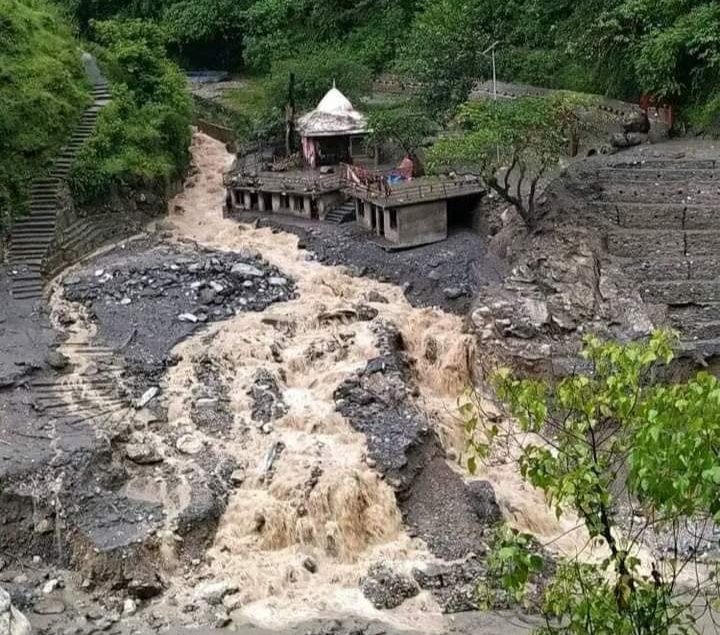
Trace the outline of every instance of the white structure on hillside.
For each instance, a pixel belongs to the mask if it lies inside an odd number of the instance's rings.
[[[319,103],[316,109],[299,118],[297,125],[302,141],[304,159],[309,166],[316,167],[327,165],[334,165],[344,162],[352,162],[353,144],[358,145],[368,132],[366,117],[356,110],[351,103],[333,83],[332,87]]]

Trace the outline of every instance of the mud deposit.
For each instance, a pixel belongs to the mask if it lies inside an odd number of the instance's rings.
[[[540,536],[553,538],[568,528],[550,517],[535,518],[538,496],[520,489],[518,476],[505,467],[485,476],[503,489],[470,478],[462,469],[463,431],[454,413],[476,355],[473,337],[464,333],[461,318],[436,308],[413,308],[402,288],[319,263],[292,234],[222,219],[222,172],[231,159],[221,144],[196,134],[193,151],[197,169],[174,206],[183,212],[149,229],[148,235],[99,254],[55,281],[51,301],[53,325],[65,338],[58,351],[62,368],[37,372],[28,383],[13,384],[12,398],[25,404],[24,416],[44,450],[15,463],[5,458],[2,509],[11,511],[0,533],[0,546],[20,559],[1,563],[0,580],[42,633],[148,633],[217,628],[251,634],[269,629],[285,633],[478,633],[525,632],[527,625],[508,617],[474,612],[457,619],[447,614],[475,608],[472,589],[483,577],[487,532],[503,515],[525,529],[532,518]]]

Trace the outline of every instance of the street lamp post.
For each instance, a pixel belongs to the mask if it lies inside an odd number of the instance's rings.
[[[493,97],[494,101],[497,101],[497,85],[496,62],[496,47],[500,44],[500,40],[496,41],[481,53],[486,57],[490,52],[492,61],[493,87]],[[500,161],[500,153],[499,146],[500,145],[496,146],[498,164]]]

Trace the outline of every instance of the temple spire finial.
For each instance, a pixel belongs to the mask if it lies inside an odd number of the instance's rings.
[[[333,87],[335,90],[336,86],[336,81],[333,77]]]

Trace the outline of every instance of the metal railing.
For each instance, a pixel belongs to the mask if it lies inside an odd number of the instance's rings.
[[[453,178],[427,183],[412,181],[396,185],[389,184],[386,177],[393,172],[363,171],[358,174],[352,166],[344,164],[341,167],[341,186],[345,191],[363,198],[397,202],[399,203],[431,199],[450,198],[466,193],[471,194],[479,192],[484,189],[479,180],[469,180],[465,178]]]

